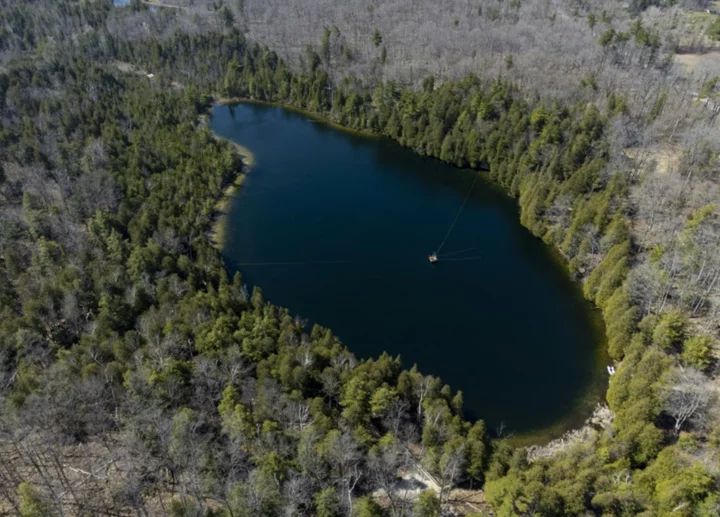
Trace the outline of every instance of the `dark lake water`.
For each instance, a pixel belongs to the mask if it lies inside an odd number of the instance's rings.
[[[345,132],[281,107],[242,103],[234,107],[218,106],[213,109],[212,126],[216,133],[251,149],[257,161],[240,192],[232,199],[223,254],[230,271],[241,270],[248,284],[261,286],[266,298],[311,321],[329,327],[359,357],[375,357],[384,351],[401,356],[406,367],[416,364],[423,373],[439,376],[455,390],[462,390],[468,417],[484,419],[493,428],[505,423],[506,434],[554,429],[553,433],[581,422],[601,398],[606,382],[602,323],[549,248],[520,225],[516,202],[485,180],[477,181],[436,264],[429,264],[428,255],[438,247],[468,195],[476,173],[457,169],[438,161],[421,157],[389,140]]]

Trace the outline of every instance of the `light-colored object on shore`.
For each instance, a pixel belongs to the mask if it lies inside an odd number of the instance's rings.
[[[587,419],[584,425],[579,429],[568,431],[560,438],[551,441],[543,446],[534,445],[526,448],[528,455],[528,461],[533,462],[539,459],[548,458],[567,450],[575,444],[592,440],[600,433],[611,427],[614,420],[614,414],[606,404],[598,404],[595,409],[591,417]]]

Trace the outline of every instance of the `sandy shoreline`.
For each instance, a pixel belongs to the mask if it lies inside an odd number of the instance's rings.
[[[231,201],[236,194],[240,187],[244,184],[245,178],[255,164],[255,159],[254,155],[250,150],[243,146],[227,139],[223,139],[235,148],[241,156],[243,164],[241,169],[236,177],[231,184],[227,186],[222,195],[215,204],[210,230],[208,236],[214,247],[220,250],[224,247],[227,232],[228,218]],[[216,135],[214,136],[217,138],[223,138]]]

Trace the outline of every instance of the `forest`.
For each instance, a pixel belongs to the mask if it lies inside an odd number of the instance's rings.
[[[720,434],[716,375],[720,285],[720,243],[716,115],[718,79],[707,70],[682,72],[667,60],[680,50],[704,45],[712,51],[714,15],[697,32],[679,39],[690,23],[662,24],[692,8],[705,15],[705,3],[637,2],[599,12],[582,2],[553,2],[560,34],[581,26],[590,57],[552,84],[534,78],[521,38],[541,2],[483,2],[473,7],[499,49],[477,51],[486,64],[402,72],[423,54],[383,25],[391,16],[355,20],[356,38],[329,24],[299,49],[281,46],[287,12],[276,6],[270,22],[262,20],[255,2],[188,2],[161,9],[136,0],[121,8],[108,1],[0,1],[0,441],[0,512],[14,515],[329,516],[438,516],[458,512],[456,488],[481,491],[486,503],[470,510],[482,516],[714,516],[720,513],[718,462]],[[388,355],[360,361],[324,327],[308,328],[302,319],[264,300],[260,287],[249,292],[239,273],[230,279],[208,235],[216,201],[243,166],[235,148],[211,135],[202,121],[214,99],[260,99],[301,108],[343,125],[384,135],[418,152],[458,166],[480,169],[517,199],[522,225],[565,255],[569,272],[604,313],[610,355],[617,365],[606,398],[614,423],[554,452],[537,455],[489,435],[482,422],[463,419],[462,394]],[[399,472],[427,471],[440,486],[407,499],[397,488]],[[332,19],[332,9],[322,2],[306,6],[308,19]],[[372,4],[393,14],[404,3]],[[468,52],[451,38],[439,47]],[[515,51],[501,48],[515,34]],[[519,32],[494,37],[511,25]],[[546,67],[561,55],[548,52]]]

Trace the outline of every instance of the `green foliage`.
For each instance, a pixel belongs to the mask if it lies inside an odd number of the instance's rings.
[[[321,41],[321,55],[326,63],[328,63],[330,59],[330,41],[331,31],[329,27],[325,27],[323,31],[323,35]]]
[[[699,99],[713,98],[716,94],[716,89],[720,80],[719,76],[715,76],[704,83],[703,84],[698,96]]]
[[[595,301],[600,307],[604,306],[614,293],[621,285],[629,269],[628,264],[631,246],[629,241],[624,241],[613,246],[608,252],[601,264],[591,273],[584,285],[584,292],[587,297]]]
[[[191,517],[198,514],[198,510],[196,503],[189,496],[175,496],[170,501],[168,507],[168,512],[171,517]]]
[[[616,446],[621,457],[626,457],[637,466],[647,464],[662,449],[663,432],[654,425],[661,410],[658,394],[658,385],[664,374],[671,368],[673,361],[661,351],[655,348],[646,349],[642,343],[633,338],[632,345],[628,350],[626,358],[612,379],[607,395],[609,406],[616,412],[615,427],[618,433]]]
[[[318,517],[339,517],[342,515],[341,508],[336,489],[333,487],[329,487],[315,494],[314,498],[316,510],[315,515]]]
[[[599,44],[603,47],[607,47],[612,44],[616,36],[616,31],[611,28],[603,32],[598,40]]]
[[[683,231],[683,239],[686,240],[691,239],[698,230],[701,225],[715,212],[718,206],[719,205],[713,203],[711,204],[705,205],[695,210],[685,224]]]
[[[44,517],[50,513],[50,504],[43,495],[39,488],[31,483],[23,482],[17,486],[17,494],[19,498],[19,512],[21,517]]]
[[[648,115],[648,122],[655,120],[662,112],[667,98],[668,93],[666,89],[663,89],[657,97],[653,105],[653,107]]]
[[[711,337],[707,336],[694,336],[686,339],[683,344],[682,359],[685,364],[706,372],[713,363],[713,341]]]
[[[621,96],[614,92],[610,92],[608,95],[608,108],[613,115],[628,113],[627,112],[627,107],[626,103],[625,98]]]
[[[720,15],[715,17],[713,23],[709,27],[706,34],[707,34],[709,38],[714,39],[712,40],[720,41]]]
[[[421,492],[414,508],[415,515],[419,517],[440,517],[441,513],[441,502],[437,495],[432,490],[426,490]]]
[[[372,415],[376,417],[384,415],[391,407],[394,402],[399,399],[397,391],[386,386],[380,386],[372,395],[370,401],[370,410]]]
[[[222,23],[226,28],[231,28],[235,21],[233,12],[229,8],[227,5],[223,5],[219,12],[219,16]]]
[[[674,310],[662,314],[657,325],[654,329],[652,336],[652,343],[666,350],[674,348],[678,348],[685,336],[685,330],[687,321],[687,317],[679,310]]]
[[[638,480],[638,485],[643,492],[654,501],[654,505],[659,515],[677,515],[692,516],[694,507],[708,497],[715,488],[715,480],[700,462],[684,458],[674,447],[668,447],[661,452],[656,461],[641,473]]]
[[[482,484],[486,467],[487,455],[486,441],[487,441],[485,426],[482,421],[478,421],[469,429],[467,437],[467,464],[466,471],[471,480]]]
[[[353,517],[381,517],[385,515],[382,509],[372,496],[365,496],[358,499],[358,501],[354,504]]]
[[[606,303],[604,312],[606,323],[606,332],[608,340],[608,351],[610,356],[614,359],[618,360],[622,359],[635,331],[639,314],[638,308],[632,305],[627,290],[621,287],[616,290]]]
[[[630,29],[630,34],[634,37],[635,41],[638,46],[655,47],[659,47],[659,36],[654,30],[648,29],[643,25],[641,20],[638,19],[633,22]]]
[[[591,30],[594,29],[595,26],[597,22],[597,18],[595,14],[594,13],[590,13],[587,17],[587,23]]]

